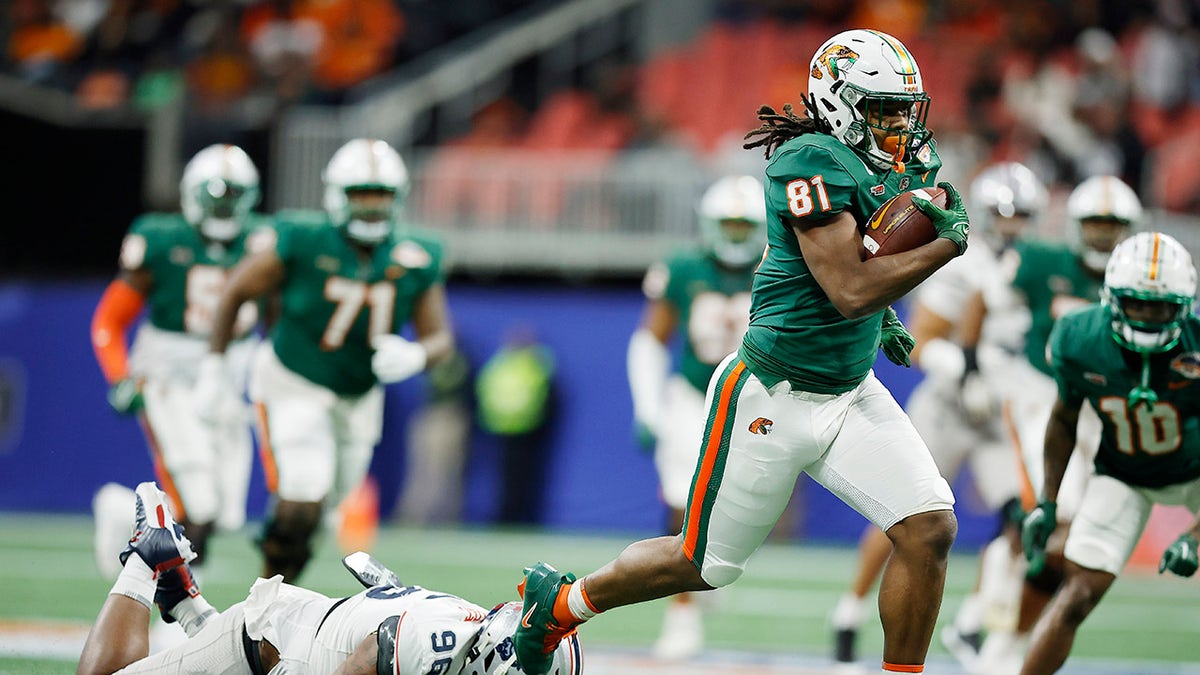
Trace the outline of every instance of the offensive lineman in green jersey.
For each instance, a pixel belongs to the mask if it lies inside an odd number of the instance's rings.
[[[219,401],[227,387],[219,368],[234,322],[233,309],[248,299],[278,292],[281,314],[251,367],[249,394],[256,407],[264,466],[273,504],[260,540],[267,577],[277,573],[294,581],[311,556],[311,540],[327,508],[332,509],[365,478],[373,451],[380,438],[383,419],[383,385],[404,380],[450,354],[454,345],[446,308],[441,244],[429,236],[396,225],[409,186],[408,173],[398,153],[382,140],[355,139],[342,146],[331,158],[324,171],[326,216],[306,219],[279,216],[275,246],[247,259],[236,269],[218,307],[209,355],[201,366],[203,403]],[[417,340],[412,342],[394,333],[411,321]]]
[[[653,437],[655,465],[660,479],[660,494],[670,511],[669,533],[680,532],[692,476],[697,462],[705,422],[704,395],[715,368],[741,342],[749,321],[750,293],[755,265],[761,257],[765,241],[766,215],[763,186],[757,178],[743,175],[722,177],[707,189],[698,208],[703,246],[681,251],[648,269],[642,286],[647,300],[642,320],[629,343],[627,367],[639,435]],[[661,658],[680,659],[692,656],[702,648],[703,635],[699,605],[686,593],[675,596],[668,608],[654,653]],[[667,348],[678,332],[683,336],[678,372],[671,375],[671,357]]]
[[[93,317],[92,340],[98,361],[111,386],[107,400],[118,413],[139,416],[151,452],[155,473],[173,502],[173,508],[187,528],[197,554],[197,566],[204,561],[207,540],[214,529],[235,530],[243,526],[252,457],[249,417],[241,393],[255,338],[251,332],[257,322],[258,306],[250,301],[239,306],[225,372],[234,393],[221,404],[218,425],[209,426],[196,417],[193,405],[198,363],[206,352],[217,304],[231,267],[244,256],[255,215],[251,213],[259,198],[259,175],[251,159],[237,146],[219,144],[206,147],[186,163],[181,180],[181,214],[145,214],[133,224],[122,245],[119,274],[106,291]],[[95,500],[97,561],[105,575],[116,577],[114,544],[119,547],[128,539],[130,518],[134,509],[134,491],[111,482],[97,493]],[[148,317],[139,327],[130,355],[125,336],[145,305]]]
[[[1129,558],[1156,503],[1186,506],[1195,515],[1200,509],[1200,321],[1192,313],[1198,277],[1189,252],[1169,235],[1147,231],[1124,241],[1113,251],[1105,275],[1101,303],[1069,314],[1057,321],[1050,339],[1050,363],[1059,391],[1045,434],[1044,467],[1045,482],[1038,506],[1026,517],[1023,536],[1026,555],[1032,562],[1045,554],[1045,546],[1056,525],[1056,503],[1065,469],[1076,445],[1076,429],[1082,404],[1086,399],[1099,414],[1104,428],[1095,460],[1096,474],[1088,482],[1065,543],[1065,580],[1037,624],[1022,672],[1028,675],[1057,672],[1069,654],[1077,628],[1103,597]],[[1167,549],[1160,564],[1160,573],[1168,569],[1181,576],[1190,576],[1197,570],[1198,521]]]
[[[765,147],[771,159],[767,169],[768,248],[754,278],[750,325],[740,350],[718,365],[707,396],[708,421],[681,534],[633,543],[613,562],[578,581],[542,562],[527,570],[523,586],[526,617],[514,640],[524,671],[542,673],[559,638],[600,611],[688,591],[708,590],[735,582],[784,509],[800,471],[808,473],[887,532],[896,547],[882,581],[880,608],[885,632],[884,669],[905,672],[921,672],[942,596],[947,555],[956,533],[952,494],[908,418],[870,369],[882,344],[889,359],[906,364],[913,342],[888,306],[966,249],[968,217],[956,190],[946,182],[946,210],[918,197],[913,202],[932,219],[938,238],[913,250],[863,261],[862,228],[879,205],[903,190],[932,185],[940,163],[925,125],[928,101],[915,60],[897,39],[877,31],[853,30],[835,36],[819,48],[810,63],[808,120],[762,108],[763,127],[747,136],[761,138],[746,147]]]

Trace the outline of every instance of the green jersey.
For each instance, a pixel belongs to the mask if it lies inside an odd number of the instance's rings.
[[[1142,370],[1142,356],[1119,347],[1113,338],[1109,310],[1098,304],[1069,313],[1060,318],[1054,327],[1049,341],[1051,365],[1063,402],[1077,404],[1086,399],[1097,412],[1103,423],[1103,431],[1095,462],[1097,472],[1136,486],[1159,487],[1185,482],[1200,477],[1200,319],[1190,315],[1185,323],[1179,344],[1170,351],[1151,357],[1151,387],[1159,397],[1152,409],[1144,403],[1129,411],[1128,394],[1139,384]]]
[[[1046,359],[1046,345],[1056,318],[1081,304],[1097,302],[1103,278],[1084,267],[1078,255],[1064,244],[1026,240],[1019,240],[1013,248],[1020,258],[1012,285],[1024,295],[1029,308],[1031,322],[1025,343],[1025,354],[1031,365],[1046,374],[1052,374]]]
[[[243,234],[227,244],[208,241],[179,214],[154,213],[141,216],[134,222],[122,245],[121,267],[130,271],[148,271],[152,278],[152,287],[146,299],[149,323],[158,329],[206,338],[211,332],[215,311],[230,268],[240,261],[245,252],[247,235]],[[257,304],[247,302],[239,311],[235,328],[235,337],[244,335],[252,329],[257,320]]]
[[[813,277],[801,253],[797,238],[788,220],[819,223],[843,211],[851,213],[861,229],[881,204],[902,191],[934,185],[941,163],[932,142],[924,147],[902,172],[880,170],[866,164],[857,153],[828,134],[808,133],[788,141],[774,153],[767,168],[768,249],[754,277],[750,324],[738,355],[767,387],[786,380],[799,390],[821,393],[841,393],[854,388],[867,376],[875,361],[879,347],[882,311],[856,319],[844,319]]]
[[[679,327],[684,337],[679,371],[687,381],[699,391],[704,392],[717,365],[740,344],[748,324],[753,267],[732,268],[722,265],[710,254],[701,249],[677,252],[664,262],[651,267],[642,285],[648,299],[664,301],[674,308],[679,317]]]
[[[323,213],[292,212],[280,214],[276,220],[277,241],[275,249],[286,269],[282,283],[280,315],[271,335],[275,351],[283,365],[315,383],[347,397],[361,395],[378,383],[371,369],[371,337],[396,331],[412,317],[417,300],[428,288],[443,281],[441,244],[430,235],[407,230],[394,232],[368,253],[351,245]]]

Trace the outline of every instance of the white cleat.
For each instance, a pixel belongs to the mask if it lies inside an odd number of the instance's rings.
[[[135,492],[122,485],[110,482],[101,487],[93,497],[92,505],[94,520],[94,550],[97,567],[103,577],[110,581],[115,580],[120,573],[122,565],[118,557],[134,532]]]
[[[656,658],[664,660],[686,660],[698,654],[703,649],[703,637],[702,616],[700,608],[693,602],[682,603],[673,601],[668,606],[664,620],[662,632],[654,645],[653,652]]]

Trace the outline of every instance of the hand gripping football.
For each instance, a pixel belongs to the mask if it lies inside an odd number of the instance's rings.
[[[938,207],[946,208],[947,196],[944,189],[936,187],[916,189],[901,193],[882,204],[866,223],[863,234],[864,260],[914,249],[933,241],[937,235],[931,219],[913,205],[912,198],[916,196],[927,199]]]

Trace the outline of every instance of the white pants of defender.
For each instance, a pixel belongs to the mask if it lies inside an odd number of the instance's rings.
[[[1073,520],[1067,538],[1064,554],[1067,559],[1083,567],[1119,575],[1132,553],[1149,519],[1154,503],[1172,506],[1184,505],[1194,516],[1200,511],[1200,479],[1160,488],[1150,488],[1131,486],[1107,475],[1094,475],[1087,483],[1080,507]]]
[[[907,411],[915,427],[927,444],[942,476],[953,483],[965,465],[969,465],[976,490],[986,508],[995,512],[1009,500],[1020,496],[1019,457],[1012,447],[999,411],[985,423],[973,423],[962,410],[955,383],[942,382],[926,377],[914,390],[908,402]]]
[[[700,453],[705,424],[705,394],[694,387],[682,376],[675,375],[668,380],[664,401],[663,418],[655,432],[657,439],[654,454],[654,460],[660,483],[663,501],[671,508],[681,510],[685,508]]]
[[[1029,365],[1026,360],[1014,365],[1007,393],[1007,402],[1025,470],[1035,497],[1041,498],[1044,481],[1044,439],[1051,412],[1057,398],[1057,386],[1053,379]],[[1093,464],[1102,431],[1101,421],[1091,406],[1085,403],[1079,417],[1076,445],[1065,472],[1056,504],[1058,521],[1069,522],[1078,510],[1087,482],[1094,472]]]
[[[736,352],[725,359],[717,368],[705,399],[712,429],[704,445],[689,499],[689,512],[684,531],[684,550],[696,562],[705,581],[714,586],[724,586],[739,578],[749,558],[765,540],[790,499],[797,477],[802,470],[884,531],[911,515],[953,508],[954,496],[908,417],[873,372],[853,390],[840,394],[821,394],[792,390],[786,380],[767,390],[753,374],[747,373],[739,394],[723,406],[721,400],[732,393],[734,376],[724,377],[726,368],[737,360]],[[724,430],[728,430],[728,449],[720,448]]]
[[[325,502],[331,509],[366,477],[374,447],[381,438],[383,415],[383,389],[377,386],[358,397],[340,396],[288,369],[279,360],[271,344],[265,342],[256,352],[250,375],[250,396],[256,407],[261,446],[270,481],[270,466],[275,466],[275,482],[269,487],[280,500],[300,502]]]
[[[225,362],[228,376],[239,395],[223,403],[229,408],[222,417],[229,421],[215,427],[203,422],[196,416],[192,398],[196,377],[196,365],[207,351],[207,342],[199,338],[157,329],[147,323],[139,328],[131,356],[131,374],[142,379],[142,392],[144,400],[143,429],[158,469],[167,474],[158,476],[164,488],[178,496],[184,510],[175,517],[200,524],[215,523],[221,530],[236,530],[244,524],[253,448],[247,409],[241,394],[245,383],[247,366],[258,340],[246,339],[230,344]]]

